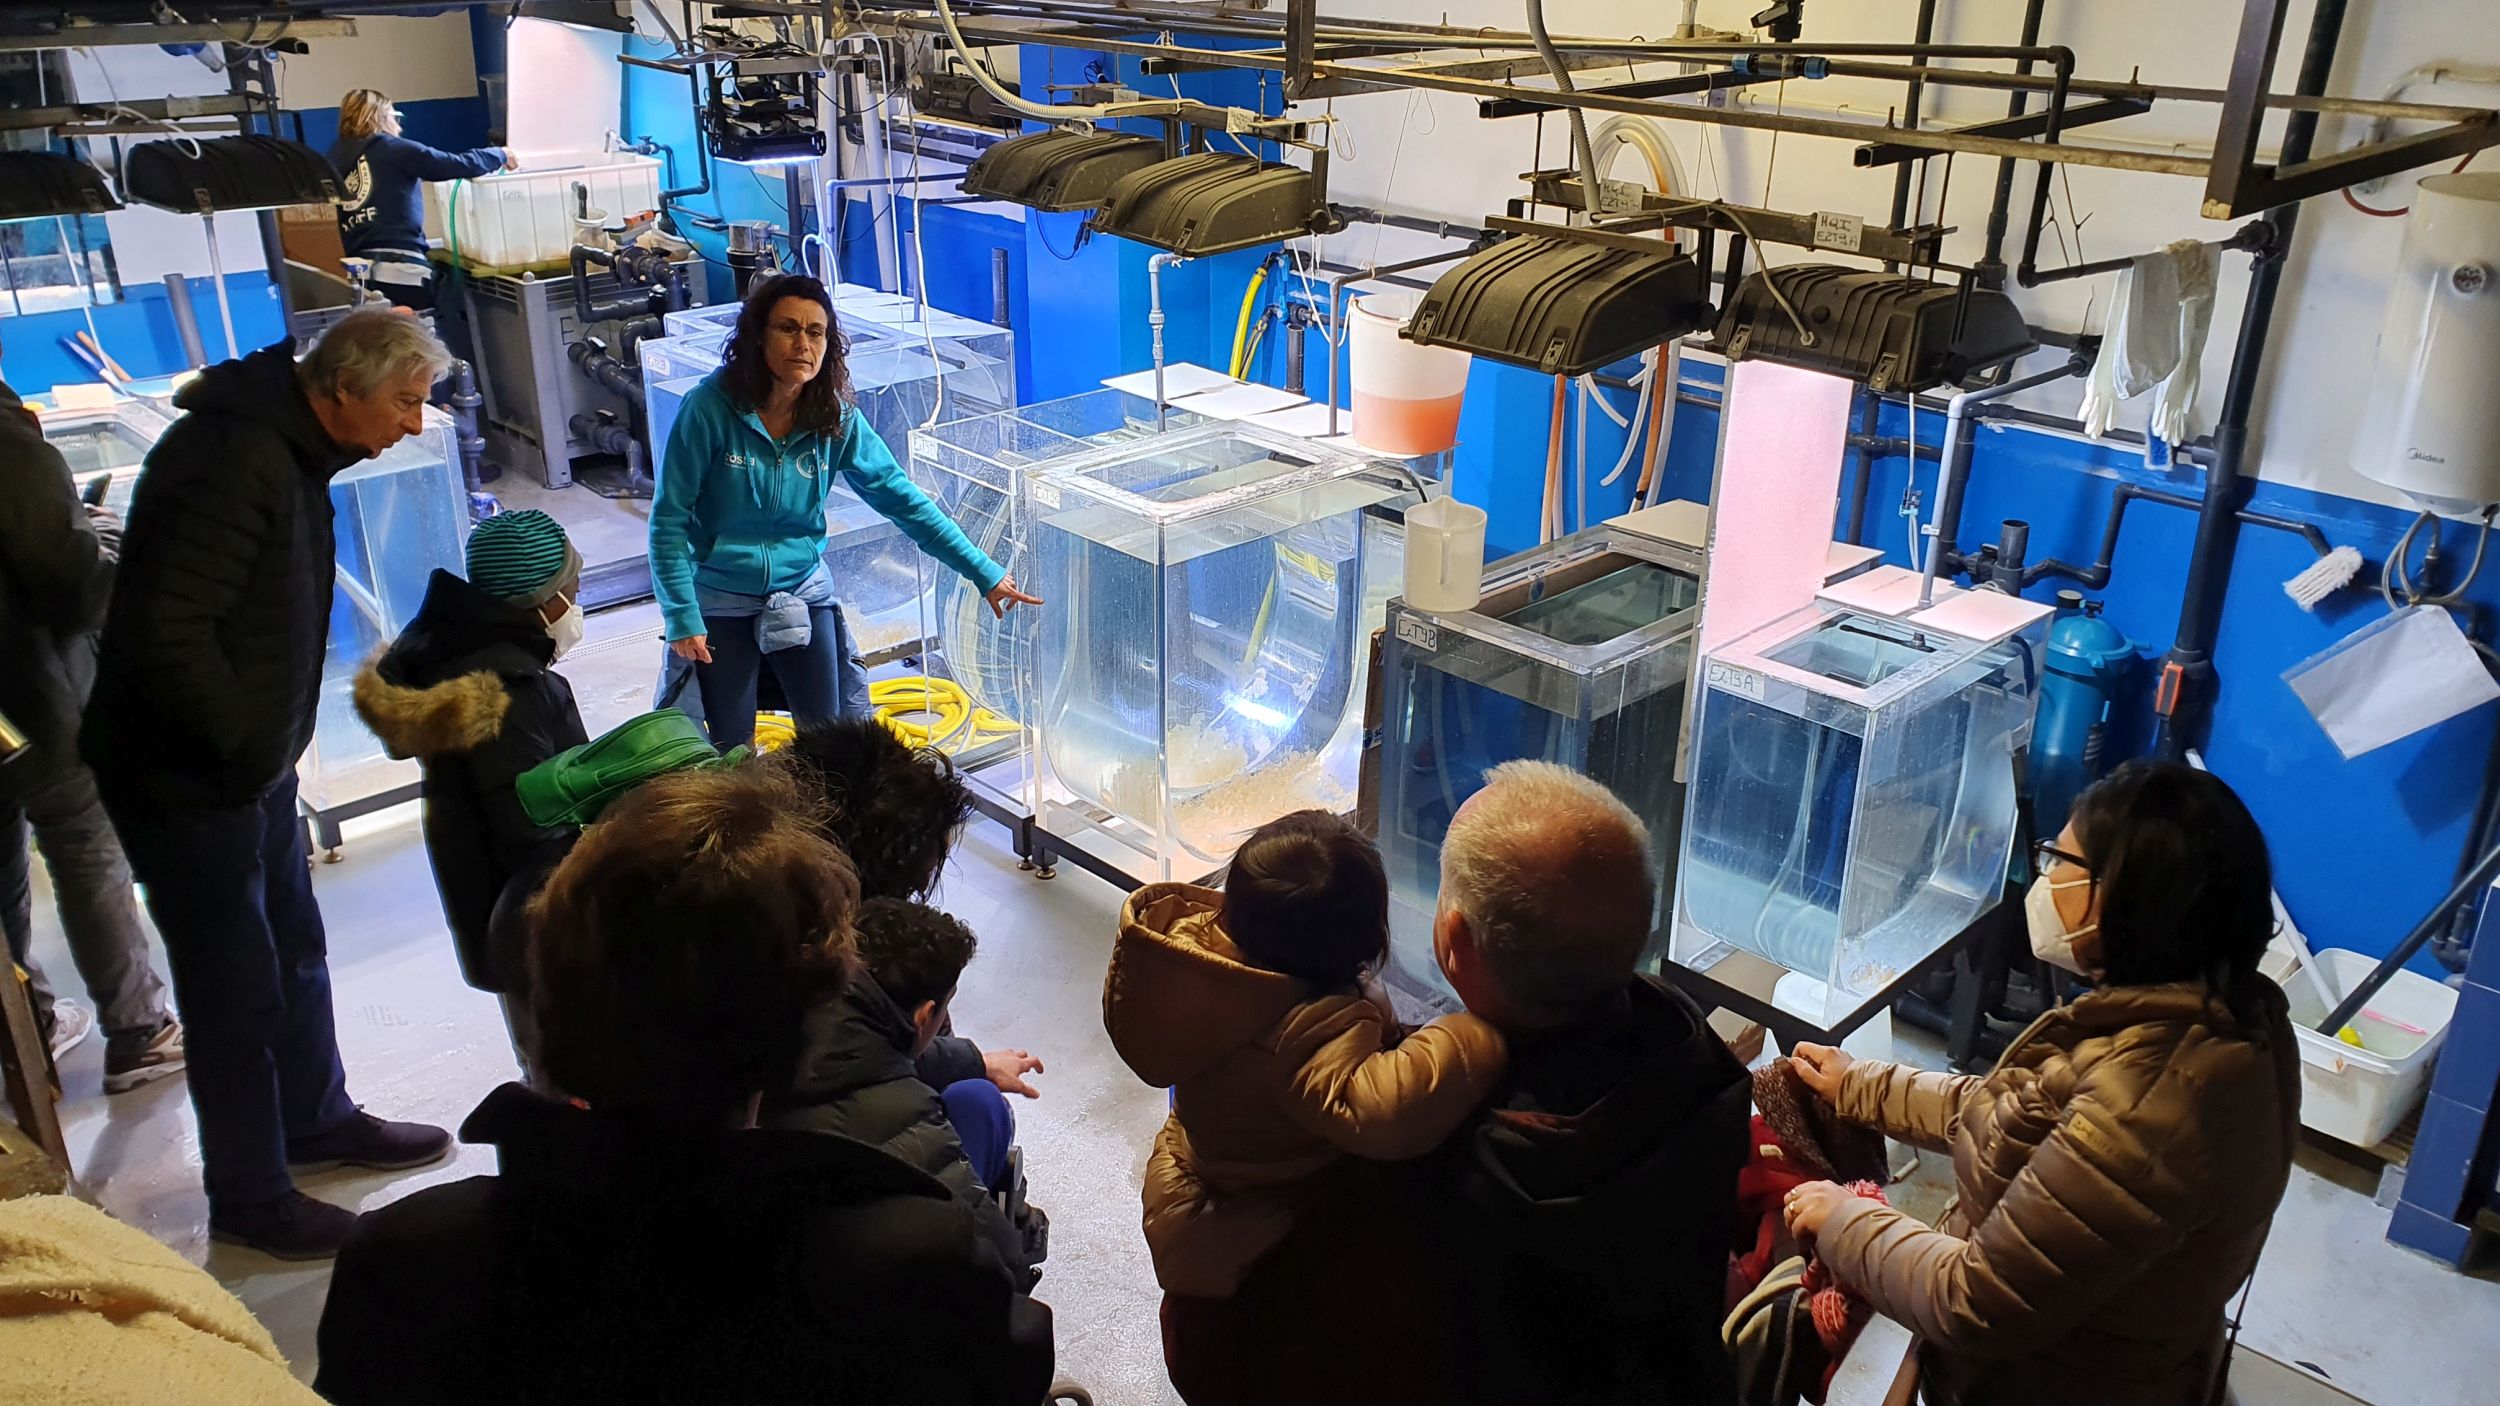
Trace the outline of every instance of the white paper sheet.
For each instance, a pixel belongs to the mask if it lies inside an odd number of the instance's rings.
[[[2430,727],[2500,697],[2500,687],[2448,611],[2434,606],[2413,606],[2393,612],[2286,671],[2282,676],[2348,760]]]
[[[1277,388],[1255,384],[1239,384],[1190,395],[1183,403],[1190,412],[1215,419],[1240,421],[1306,404],[1303,397]]]
[[[1229,376],[1194,363],[1169,363],[1164,369],[1164,391],[1167,402],[1185,396],[1242,384]],[[1155,375],[1151,369],[1104,379],[1101,385],[1151,400],[1155,393]]]

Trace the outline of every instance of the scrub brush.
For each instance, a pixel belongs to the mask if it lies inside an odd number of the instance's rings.
[[[2303,612],[2314,612],[2318,604],[2329,595],[2351,583],[2363,568],[2364,560],[2356,548],[2345,544],[2334,548],[2283,585],[2286,593]]]

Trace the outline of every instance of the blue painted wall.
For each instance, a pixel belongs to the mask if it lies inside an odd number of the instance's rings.
[[[165,376],[187,368],[163,285],[145,285],[125,290],[124,300],[93,308],[95,334],[107,352],[137,379]],[[60,341],[88,328],[88,312],[72,309],[0,319],[0,377],[23,394],[37,394],[57,384],[90,382],[99,378],[60,347]],[[237,342],[247,351],[275,342],[284,334],[283,320],[275,292],[263,271],[228,274],[228,290],[236,322]],[[213,358],[222,359],[223,338],[210,279],[190,279],[192,303]]]

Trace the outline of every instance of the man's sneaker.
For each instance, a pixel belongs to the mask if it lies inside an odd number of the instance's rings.
[[[299,1191],[290,1191],[284,1199],[270,1204],[238,1209],[211,1209],[209,1233],[214,1241],[243,1246],[285,1261],[307,1261],[334,1258],[358,1222],[358,1213],[312,1198]]]
[[[288,1145],[289,1170],[304,1173],[351,1167],[385,1171],[408,1170],[445,1160],[453,1146],[450,1132],[431,1125],[385,1121],[359,1109],[349,1122],[330,1132]]]
[[[86,1040],[92,1034],[95,1022],[93,1013],[76,1001],[64,998],[55,1000],[53,1007],[53,1024],[49,1040],[50,1051],[55,1063]]]
[[[186,1064],[183,1026],[176,1020],[168,1019],[163,1027],[145,1041],[113,1039],[108,1041],[103,1086],[108,1095],[127,1092],[184,1071]]]

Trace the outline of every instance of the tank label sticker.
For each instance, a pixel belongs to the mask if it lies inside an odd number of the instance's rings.
[[[1863,219],[1850,214],[1818,211],[1813,216],[1812,247],[1852,253],[1860,252],[1863,241]]]
[[[1419,615],[1403,615],[1399,618],[1397,630],[1401,641],[1415,648],[1427,651],[1437,651],[1439,630],[1436,623]]]
[[[1037,477],[1029,481],[1030,491],[1035,501],[1045,510],[1057,510],[1063,505],[1059,489],[1054,485]]]
[[[1706,686],[1736,694],[1756,702],[1765,701],[1767,684],[1763,675],[1754,671],[1715,661],[1706,666]]]

